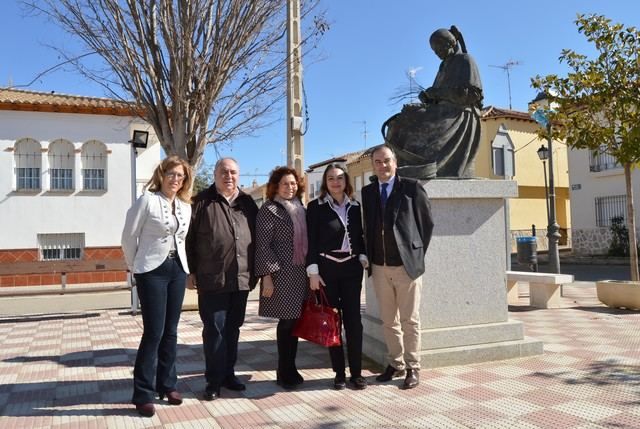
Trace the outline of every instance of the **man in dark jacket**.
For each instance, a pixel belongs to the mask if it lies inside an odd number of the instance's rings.
[[[207,401],[219,398],[221,385],[235,391],[245,390],[245,385],[235,376],[234,367],[236,363],[240,328],[244,321],[248,295],[257,283],[254,271],[255,224],[258,208],[253,199],[238,188],[239,170],[237,162],[231,158],[223,158],[216,163],[214,171],[214,184],[194,197],[191,223],[186,242],[187,259],[192,274],[188,278],[187,287],[197,289],[199,313],[203,324],[203,345],[206,365],[205,376],[207,382],[204,397]]]
[[[403,374],[406,368],[406,375],[403,387],[409,389],[419,385],[420,352],[420,291],[422,283],[421,277],[425,270],[424,257],[431,238],[433,223],[428,198],[423,186],[417,180],[396,176],[397,164],[395,154],[389,146],[381,145],[372,152],[373,167],[377,179],[362,189],[362,195],[367,255],[370,263],[369,274],[372,278],[379,306],[385,342],[388,350],[388,365],[385,371],[377,377],[378,381],[385,382]]]

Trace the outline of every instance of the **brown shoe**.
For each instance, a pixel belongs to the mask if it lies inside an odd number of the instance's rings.
[[[388,365],[384,372],[376,377],[376,380],[380,382],[386,382],[390,381],[395,377],[399,377],[404,375],[406,371],[402,370],[398,370],[393,367],[390,365]]]
[[[178,391],[174,390],[174,391],[167,392],[164,394],[160,394],[159,396],[160,400],[163,400],[166,395],[167,399],[167,400],[170,405],[178,405],[182,404],[183,400],[182,397]]]
[[[140,415],[144,417],[150,417],[154,416],[155,412],[155,408],[153,403],[147,403],[143,404],[137,404],[135,405],[136,409],[139,414]]]
[[[403,389],[410,389],[414,388],[419,385],[419,369],[416,369],[408,368],[406,373],[406,377],[403,384]]]

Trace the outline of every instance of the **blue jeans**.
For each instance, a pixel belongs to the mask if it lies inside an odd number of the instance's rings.
[[[156,392],[162,394],[176,390],[177,378],[176,366],[177,342],[177,326],[179,321],[185,290],[186,275],[178,258],[167,258],[160,266],[153,270],[142,274],[135,274],[137,289],[140,301],[143,324],[143,333],[137,354],[134,370],[134,388],[132,403],[137,404],[143,404],[153,402]]]
[[[200,317],[203,323],[203,330],[202,334],[206,368],[205,375],[208,390],[217,391],[224,382],[234,376],[234,369],[237,359],[238,344],[241,327],[244,321],[247,302],[249,291],[237,291],[212,294],[198,294],[198,304]]]

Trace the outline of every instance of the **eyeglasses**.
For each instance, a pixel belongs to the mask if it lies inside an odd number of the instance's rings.
[[[170,178],[174,178],[181,181],[182,180],[184,179],[185,175],[180,173],[172,172],[168,172],[164,174],[164,177]]]

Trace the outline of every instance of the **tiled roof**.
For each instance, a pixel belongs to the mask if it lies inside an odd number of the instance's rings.
[[[329,164],[335,162],[343,162],[348,163],[353,161],[361,156],[366,150],[361,150],[357,151],[348,153],[322,161],[308,166],[307,168],[307,172],[321,166]]]
[[[0,110],[8,110],[73,113],[95,114],[123,116],[135,116],[133,103],[127,103],[115,99],[59,94],[53,91],[49,93],[5,88],[0,88]]]
[[[524,112],[506,109],[502,109],[492,106],[486,106],[482,111],[481,115],[482,119],[503,118],[508,118],[524,120],[534,122],[530,115],[526,112]]]

